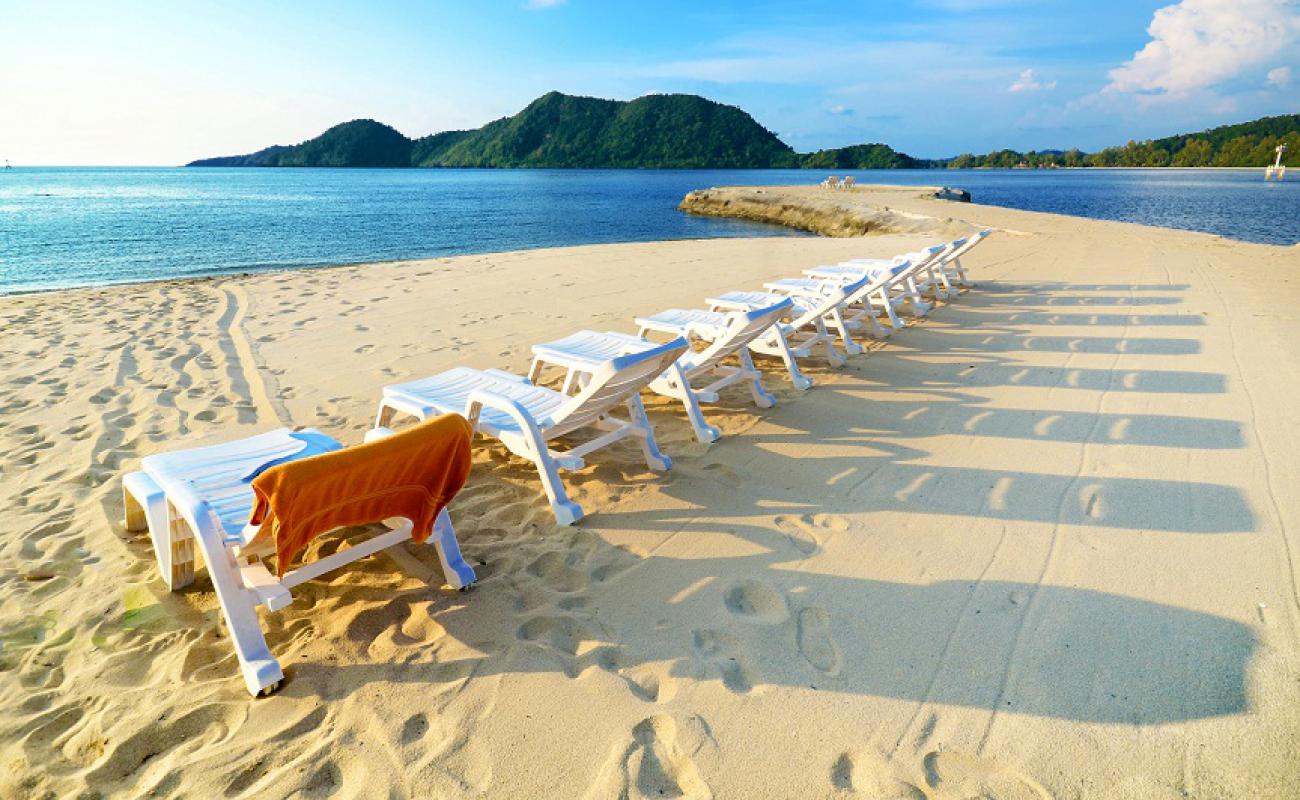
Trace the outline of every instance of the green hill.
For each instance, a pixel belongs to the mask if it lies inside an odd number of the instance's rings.
[[[800,166],[804,168],[845,170],[862,169],[888,169],[921,168],[932,166],[930,162],[917,159],[894,150],[888,145],[877,143],[857,145],[842,148],[822,150],[801,157]]]
[[[1265,117],[1249,122],[1222,126],[1202,131],[1140,142],[1131,140],[1125,145],[1086,154],[1078,150],[1033,152],[1023,153],[1011,150],[1002,150],[983,155],[964,154],[942,164],[950,168],[1009,168],[1018,166],[1115,167],[1263,167],[1273,162],[1277,145],[1284,143],[1288,146],[1283,163],[1300,168],[1300,114]]]
[[[417,166],[460,167],[570,167],[675,168],[724,167],[745,168],[795,165],[797,157],[792,149],[738,108],[691,95],[649,95],[629,102],[570,96],[553,91],[532,102],[518,114],[495,121],[479,129],[450,136],[441,134],[416,141],[416,150],[422,156],[413,163]]]
[[[373,120],[361,119],[336,125],[317,137],[294,146],[273,146],[249,155],[211,158],[192,162],[189,166],[324,167],[407,167],[411,165],[412,142],[393,128]]]

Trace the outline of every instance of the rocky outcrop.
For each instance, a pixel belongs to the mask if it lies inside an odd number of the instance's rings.
[[[969,232],[972,228],[965,223],[892,209],[880,201],[887,201],[890,192],[900,192],[909,196],[935,196],[937,187],[888,187],[886,191],[836,190],[804,186],[782,187],[723,187],[691,191],[679,205],[679,210],[694,214],[747,220],[786,226],[832,237],[848,237],[879,234],[919,233],[951,234],[955,237]],[[868,190],[886,187],[864,187]]]

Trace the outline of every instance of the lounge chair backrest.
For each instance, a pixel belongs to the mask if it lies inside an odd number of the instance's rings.
[[[723,360],[748,345],[779,321],[780,317],[792,307],[793,301],[787,298],[771,306],[747,311],[733,311],[728,314],[729,322],[725,333],[715,339],[713,343],[706,349],[697,353],[689,352],[682,358],[688,373],[714,367]]]
[[[669,342],[649,350],[617,357],[597,368],[586,386],[553,414],[546,432],[549,438],[590,424],[646,386],[671,366],[690,347],[685,338],[678,337]]]
[[[948,260],[959,258],[963,256],[993,232],[992,229],[984,229],[965,240],[958,240],[958,242],[954,242],[955,248],[948,256]]]
[[[797,329],[813,322],[831,312],[835,307],[844,303],[852,295],[870,283],[873,278],[869,275],[864,275],[850,283],[839,286],[828,286],[829,291],[825,292],[816,302],[809,305],[806,312],[792,322],[793,327]]]

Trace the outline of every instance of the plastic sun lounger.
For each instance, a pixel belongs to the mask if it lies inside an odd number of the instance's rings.
[[[712,341],[724,336],[733,317],[730,312],[696,309],[671,309],[646,317],[638,317],[635,321],[640,327],[639,336],[645,338],[650,331],[704,341]],[[781,357],[794,387],[802,392],[813,386],[813,381],[802,374],[796,360],[811,353],[811,346],[792,347],[788,339],[796,332],[786,323],[779,321],[769,327],[749,345],[750,352],[772,353]]]
[[[260,559],[274,553],[274,542],[258,539],[259,527],[247,524],[255,500],[250,478],[267,465],[340,450],[343,445],[311,428],[296,433],[284,428],[232,442],[150,456],[142,459],[142,470],[125,475],[123,482],[126,515],[125,526],[130,532],[148,529],[163,580],[173,592],[194,582],[196,548],[205,561],[249,693],[270,694],[284,678],[281,666],[271,654],[255,610],[260,604],[275,612],[292,603],[290,592],[296,586],[359,559],[409,540],[413,530],[410,522],[354,546],[303,565],[277,579]],[[440,558],[446,580],[454,588],[465,589],[475,581],[475,573],[463,559],[446,509],[437,516],[431,539]]]
[[[973,284],[969,279],[968,275],[960,259],[993,233],[993,229],[983,229],[966,240],[964,244],[955,248],[945,256],[939,266],[940,270],[944,272],[950,284],[958,287],[957,290],[973,288]]]
[[[712,343],[702,350],[689,349],[667,370],[647,386],[650,390],[661,395],[681,400],[698,441],[706,444],[718,440],[722,431],[707,423],[700,408],[700,402],[717,402],[721,389],[739,382],[748,382],[756,406],[770,409],[777,400],[762,387],[761,375],[753,363],[747,346],[774,325],[792,304],[788,299],[765,308],[728,314],[722,327],[702,336],[693,325],[672,334]],[[613,358],[658,346],[644,337],[616,332],[600,333],[586,330],[557,341],[533,346],[535,359],[529,377],[534,384],[547,364],[567,369],[563,391],[567,395],[576,384],[585,384],[597,366]],[[723,360],[735,355],[740,366],[723,365]],[[697,389],[695,382],[713,377],[714,381]]]
[[[659,451],[638,392],[670,368],[689,346],[684,338],[677,339],[641,352],[616,357],[595,368],[586,386],[574,396],[532,384],[528,378],[493,369],[486,370],[458,367],[421,380],[384,387],[375,427],[386,428],[396,413],[410,414],[421,420],[443,413],[462,413],[478,432],[497,438],[512,452],[534,462],[558,524],[570,525],[584,516],[581,507],[569,499],[559,476],[559,469],[575,470],[583,468],[585,455],[629,436],[639,438],[648,467],[658,470],[671,469],[672,461]],[[550,449],[548,442],[588,426],[605,433],[562,452]],[[624,420],[610,413],[619,405],[625,405],[630,417]]]
[[[893,326],[887,329],[879,323],[880,310],[890,307],[889,287],[896,272],[870,273],[868,283],[846,298],[842,312],[844,321],[850,330],[860,330],[864,324],[869,324],[873,338],[880,339],[887,338],[893,331]],[[843,284],[839,281],[830,279],[806,278],[786,278],[764,284],[764,288],[779,294],[811,300],[830,294]],[[910,262],[905,261],[895,267],[895,272],[910,268]]]
[[[789,315],[787,339],[789,351],[796,357],[807,357],[817,345],[824,347],[828,364],[833,367],[843,366],[846,358],[835,349],[834,336],[827,327],[835,329],[848,355],[861,354],[862,348],[853,340],[842,313],[849,300],[872,280],[868,274],[856,280],[839,285],[816,297],[789,297],[793,302]],[[767,306],[786,298],[786,295],[763,291],[737,291],[706,299],[712,310],[748,310]],[[750,346],[753,351],[761,354],[783,356],[782,352],[769,346],[768,342],[760,340]]]
[[[816,279],[837,281],[844,283],[856,280],[865,275],[886,278],[884,295],[876,297],[894,329],[902,329],[903,323],[896,310],[904,305],[910,305],[912,312],[915,316],[925,316],[933,306],[925,301],[918,275],[928,275],[928,271],[948,246],[938,245],[914,253],[897,256],[892,259],[857,259],[830,266],[820,266],[804,270],[805,275]],[[890,298],[888,303],[883,302],[883,296]]]

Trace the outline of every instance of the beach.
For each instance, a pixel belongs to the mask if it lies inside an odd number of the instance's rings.
[[[811,390],[795,391],[776,360],[759,360],[778,406],[759,410],[738,387],[704,413],[725,435],[709,447],[696,442],[678,403],[645,395],[671,473],[650,472],[631,442],[598,452],[564,482],[589,515],[573,528],[556,527],[533,466],[479,437],[470,481],[449,510],[480,583],[464,594],[444,589],[432,548],[409,544],[300,587],[290,608],[262,616],[270,645],[288,681],[269,699],[247,697],[207,577],[174,594],[159,579],[147,534],[124,531],[120,478],[146,455],[287,426],[313,426],[351,445],[370,428],[382,386],[462,365],[527,371],[531,346],[582,329],[636,331],[632,318],[852,257],[887,257],[948,238],[924,231],[848,238],[743,238],[587,246],[0,296],[0,499],[0,797],[140,797],[931,798],[1282,798],[1300,794],[1300,359],[1300,248],[1242,243],[1205,234],[927,199],[914,190],[858,190],[878,206],[935,220],[935,230],[996,229],[965,262],[977,286],[835,370],[810,359]],[[307,556],[331,553],[363,534],[317,538]]]

